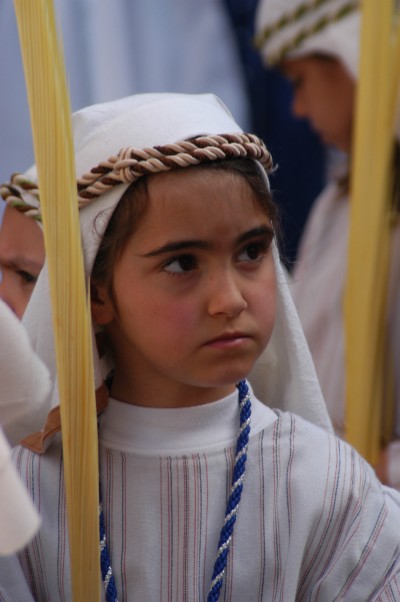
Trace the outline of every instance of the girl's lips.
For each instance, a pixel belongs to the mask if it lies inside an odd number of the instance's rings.
[[[211,340],[206,343],[206,346],[220,348],[230,348],[237,347],[242,345],[250,339],[249,335],[242,333],[230,333],[225,335],[221,335],[221,336]]]

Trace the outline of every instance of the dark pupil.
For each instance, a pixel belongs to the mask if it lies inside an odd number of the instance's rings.
[[[254,244],[247,247],[247,252],[250,259],[257,259],[259,255],[259,246]]]
[[[184,256],[179,259],[179,263],[181,268],[183,271],[187,271],[193,269],[194,265],[194,261],[192,257],[190,256]]]

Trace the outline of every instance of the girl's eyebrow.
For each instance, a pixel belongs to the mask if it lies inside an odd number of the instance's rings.
[[[210,244],[205,241],[199,240],[183,240],[181,241],[177,241],[166,243],[166,244],[140,256],[145,258],[152,257],[168,253],[175,252],[191,248],[206,249],[210,248]]]
[[[250,239],[263,236],[264,237],[272,238],[274,234],[272,227],[264,225],[252,229],[246,232],[239,236],[236,240],[236,244],[240,244],[245,242]]]
[[[139,255],[144,258],[148,258],[189,249],[210,249],[212,245],[208,241],[193,239],[184,240],[169,242],[147,253]],[[235,239],[235,244],[238,245],[258,236],[271,237],[273,236],[273,231],[271,227],[263,225],[252,229],[242,234]]]

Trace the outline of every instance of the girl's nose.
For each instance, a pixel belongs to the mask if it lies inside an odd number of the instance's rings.
[[[243,293],[242,288],[232,275],[228,274],[220,274],[217,276],[210,276],[209,289],[208,310],[210,315],[216,315],[220,314],[232,318],[240,314],[248,305]]]

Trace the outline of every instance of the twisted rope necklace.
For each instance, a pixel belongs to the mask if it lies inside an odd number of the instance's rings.
[[[218,602],[225,574],[227,561],[239,504],[243,488],[243,481],[245,469],[250,429],[251,407],[251,398],[246,380],[238,382],[240,421],[240,426],[236,446],[235,464],[232,479],[231,489],[225,513],[224,523],[220,533],[217,555],[212,576],[211,585],[206,602]],[[102,578],[107,602],[118,602],[116,585],[113,573],[107,544],[101,498],[101,488],[100,490],[99,520],[100,528],[100,557]]]

